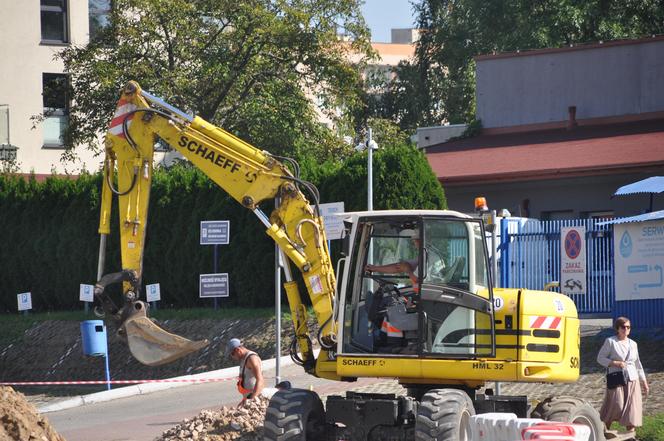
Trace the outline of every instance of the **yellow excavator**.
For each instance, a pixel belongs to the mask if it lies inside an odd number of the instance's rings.
[[[325,408],[316,392],[296,389],[282,390],[272,397],[265,419],[265,437],[269,440],[470,440],[470,417],[476,413],[503,412],[590,425],[592,441],[605,439],[598,413],[584,400],[573,397],[550,397],[531,409],[527,397],[495,395],[486,382],[572,383],[579,377],[580,324],[574,303],[566,296],[554,292],[492,288],[483,220],[453,211],[418,210],[380,211],[346,213],[342,257],[333,268],[320,212],[318,189],[298,177],[295,162],[256,148],[198,117],[193,117],[145,91],[133,80],[124,87],[107,135],[100,222],[100,269],[110,228],[111,199],[114,193],[119,199],[122,271],[102,276],[94,289],[99,313],[114,318],[134,357],[146,365],[165,364],[206,346],[208,341],[193,341],[167,332],[147,318],[147,304],[140,300],[142,266],[154,150],[157,140],[167,143],[247,209],[252,210],[278,246],[284,262],[285,287],[296,334],[290,349],[292,358],[313,376],[342,381],[354,381],[361,377],[395,378],[407,390],[405,395],[358,393],[327,397]],[[307,312],[291,267],[295,266],[301,273],[318,325],[314,333],[307,328]],[[123,303],[119,308],[104,290],[109,284],[122,282]],[[269,215],[260,210],[261,203],[279,200]],[[314,352],[314,339],[321,349]]]

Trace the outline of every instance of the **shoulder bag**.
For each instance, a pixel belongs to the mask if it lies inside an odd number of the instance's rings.
[[[606,379],[607,389],[614,389],[620,386],[623,386],[627,384],[628,378],[625,374],[624,368],[616,372],[608,373],[608,367],[607,370]],[[629,348],[627,356],[625,360],[626,362],[629,358],[629,356],[631,349],[631,343]]]

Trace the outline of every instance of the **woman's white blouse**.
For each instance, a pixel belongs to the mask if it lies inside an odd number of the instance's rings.
[[[601,365],[608,368],[609,373],[621,371],[621,368],[608,365],[613,361],[626,361],[627,363],[625,370],[630,381],[634,381],[638,378],[645,381],[646,377],[639,357],[637,343],[628,338],[626,342],[619,340],[614,336],[606,339],[597,356],[597,362]]]

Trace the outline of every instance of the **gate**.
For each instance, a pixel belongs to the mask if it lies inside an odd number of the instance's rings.
[[[613,230],[611,225],[596,225],[607,220],[587,219],[546,221],[524,218],[502,218],[501,223],[499,256],[500,262],[500,282],[498,286],[542,290],[547,282],[558,281],[564,283],[560,278],[561,254],[561,244],[560,231],[562,227],[585,226],[586,232],[586,253],[587,265],[586,294],[574,294],[569,296],[575,303],[579,313],[610,313],[615,299],[613,257]]]

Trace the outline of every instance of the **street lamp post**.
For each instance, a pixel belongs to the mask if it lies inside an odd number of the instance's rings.
[[[368,176],[367,201],[367,210],[372,212],[373,208],[373,179],[372,162],[373,150],[377,150],[378,146],[376,142],[372,139],[372,129],[368,127],[367,138],[366,143],[361,143],[357,145],[356,149],[361,150],[367,147],[368,153],[368,165],[367,172]]]

